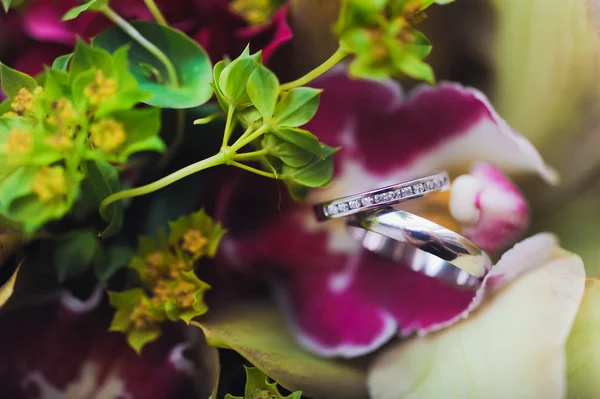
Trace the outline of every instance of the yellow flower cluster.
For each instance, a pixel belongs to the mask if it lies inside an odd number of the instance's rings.
[[[11,104],[11,108],[16,114],[20,116],[24,115],[33,111],[34,107],[34,94],[26,88],[21,88],[17,94],[14,98]]]
[[[101,70],[96,70],[95,75],[95,80],[91,83],[84,89],[84,93],[88,99],[89,103],[92,105],[97,105],[108,99],[112,97],[116,94],[117,90],[117,86],[115,80],[111,78],[106,78],[104,74]]]
[[[5,148],[7,152],[12,153],[21,153],[26,152],[32,149],[33,145],[33,138],[31,132],[26,130],[16,128],[11,130],[7,139],[6,147]]]
[[[258,26],[267,24],[269,22],[274,9],[272,0],[234,0],[230,3],[230,7],[233,12],[241,16],[252,26]]]
[[[186,251],[192,254],[199,253],[206,245],[208,241],[201,231],[197,229],[189,229],[183,236],[183,242],[181,247]]]
[[[36,174],[32,185],[32,189],[42,201],[47,202],[64,195],[67,194],[67,185],[64,168],[60,166],[47,166],[40,169]]]
[[[149,310],[149,306],[147,302],[141,301],[133,307],[130,315],[130,319],[133,325],[137,329],[142,329],[152,325],[156,323],[150,314]]]
[[[92,124],[89,129],[90,133],[90,139],[94,147],[106,152],[112,152],[116,150],[124,144],[127,137],[123,125],[119,122],[112,118],[103,118]]]

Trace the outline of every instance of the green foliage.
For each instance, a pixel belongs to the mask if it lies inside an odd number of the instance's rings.
[[[78,17],[82,12],[88,11],[96,11],[102,9],[108,5],[108,0],[91,0],[83,4],[75,7],[69,10],[62,18],[63,21],[67,21],[72,20]]]
[[[106,281],[116,272],[127,265],[129,261],[134,254],[131,248],[125,245],[116,245],[106,248],[99,252],[94,260],[94,272],[99,281]]]
[[[117,309],[110,329],[127,333],[130,345],[139,352],[145,343],[157,338],[160,333],[159,323],[166,320],[174,321],[181,320],[189,324],[192,319],[207,312],[208,308],[204,300],[204,294],[211,287],[196,276],[193,270],[195,261],[204,256],[214,256],[225,230],[201,210],[187,216],[183,216],[168,224],[171,230],[168,238],[160,230],[157,239],[141,236],[139,240],[138,251],[130,260],[129,267],[137,272],[144,287],[119,293],[111,293],[111,304]]]
[[[61,283],[71,278],[79,275],[88,270],[92,263],[94,257],[99,249],[99,243],[95,233],[91,231],[73,231],[64,238],[57,242],[57,247],[54,253],[54,262],[57,272],[58,281]]]
[[[69,53],[59,57],[55,59],[52,65],[52,68],[55,69],[66,72],[68,68],[68,65],[73,55],[73,53]]]
[[[175,67],[178,78],[178,82],[169,81],[169,76],[164,63],[160,60],[145,47],[131,39],[129,35],[118,27],[111,28],[101,33],[94,38],[93,45],[113,53],[125,45],[131,46],[128,53],[129,69],[136,78],[140,88],[151,93],[151,97],[145,99],[146,104],[162,108],[189,108],[198,106],[208,101],[212,94],[209,84],[211,80],[211,63],[205,51],[193,40],[178,30],[149,22],[135,22],[130,25],[161,51]]]
[[[56,67],[45,71],[38,83],[31,77],[2,65],[0,69],[3,89],[10,98],[1,105],[0,126],[0,165],[2,169],[0,176],[0,215],[27,233],[32,233],[51,220],[62,218],[80,197],[80,183],[94,195],[82,197],[96,202],[119,188],[118,176],[114,164],[126,164],[130,155],[144,151],[162,151],[166,148],[158,135],[160,127],[160,111],[156,109],[134,109],[135,105],[148,98],[148,93],[140,90],[134,77],[127,69],[127,46],[117,50],[113,55],[102,49],[94,48],[79,39],[72,57],[64,56],[55,62]],[[120,226],[122,212],[116,204],[109,211],[107,216],[111,221],[110,233],[114,233]]]
[[[2,5],[5,12],[6,13],[7,13],[11,6],[13,2],[13,0],[2,0]]]
[[[21,72],[10,68],[5,65],[0,63],[0,81],[2,84],[2,89],[7,96],[11,99],[17,96],[20,89],[24,88],[32,92],[39,86],[33,78]]]
[[[431,45],[424,35],[411,26],[424,18],[423,10],[434,3],[447,4],[449,0],[344,0],[339,18],[335,25],[334,30],[340,41],[341,48],[347,53],[355,55],[350,67],[350,74],[359,77],[380,80],[393,76],[405,75],[432,83],[436,80],[431,67],[422,60],[431,52]]]
[[[333,171],[332,157],[336,150],[319,142],[318,138],[308,131],[299,127],[311,120],[317,111],[321,90],[305,87],[296,87],[282,92],[277,76],[261,63],[260,53],[251,55],[247,48],[240,56],[231,62],[223,61],[216,64],[213,72],[214,80],[213,89],[222,109],[232,115],[232,119],[247,129],[245,134],[230,147],[236,151],[248,144],[252,144],[258,151],[257,155],[234,154],[233,160],[260,161],[272,176],[285,181],[293,197],[299,199],[308,192],[299,187],[320,187],[327,184],[331,179]]]
[[[111,194],[120,190],[120,182],[116,168],[104,160],[99,159],[97,160],[91,160],[86,163],[87,175],[82,184],[82,189],[89,193],[89,198],[94,198],[94,209],[98,206],[104,198]],[[105,215],[103,215],[104,219],[109,222],[109,226],[102,232],[101,236],[109,237],[119,231],[122,225],[123,217],[123,204],[119,202],[110,205]]]
[[[302,396],[302,392],[298,391],[284,397],[279,391],[277,387],[277,383],[271,382],[265,374],[257,368],[245,366],[246,376],[246,380],[245,393],[243,398],[227,394],[224,399],[300,399]]]

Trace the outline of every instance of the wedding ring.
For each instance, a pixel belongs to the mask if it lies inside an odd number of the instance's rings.
[[[404,182],[349,196],[332,200],[327,202],[316,204],[314,209],[316,216],[319,221],[349,216],[357,213],[379,208],[383,206],[387,206],[445,191],[449,189],[450,184],[448,175],[445,171],[429,176]]]
[[[390,259],[413,270],[457,286],[474,289],[480,285],[482,279],[492,266],[489,256],[478,246],[468,239],[435,223],[407,212],[389,207],[385,207],[349,218],[347,223],[350,233],[368,250]]]

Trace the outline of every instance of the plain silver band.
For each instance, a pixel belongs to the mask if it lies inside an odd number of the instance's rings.
[[[490,258],[481,248],[468,239],[435,223],[407,212],[389,207],[385,207],[349,218],[348,225],[350,232],[366,249],[409,267],[413,270],[444,281],[451,284],[468,288],[476,288],[480,285],[481,280],[490,269],[492,265]]]
[[[357,213],[379,208],[385,206],[396,204],[413,199],[421,198],[428,195],[445,191],[450,187],[448,174],[444,171],[436,174],[400,183],[383,187],[373,190],[317,204],[314,207],[315,215],[319,221],[350,216]]]

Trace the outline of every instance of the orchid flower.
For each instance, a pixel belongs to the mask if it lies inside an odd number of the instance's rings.
[[[527,226],[529,213],[526,201],[514,184],[503,174],[536,174],[548,182],[556,181],[556,175],[543,161],[533,146],[501,119],[481,92],[455,84],[443,83],[436,87],[421,87],[405,95],[397,83],[352,80],[343,68],[338,68],[313,83],[324,90],[319,111],[307,125],[325,144],[342,147],[336,159],[334,181],[328,188],[312,191],[306,204],[289,203],[272,190],[272,194],[253,199],[251,191],[244,188],[244,183],[257,184],[247,180],[237,189],[229,189],[224,198],[224,224],[231,232],[223,241],[223,258],[238,269],[260,268],[271,275],[277,298],[288,315],[299,342],[305,347],[322,356],[354,357],[370,353],[394,337],[426,333],[450,325],[474,309],[494,286],[503,284],[534,266],[528,263],[516,264],[505,270],[500,263],[488,280],[477,292],[461,291],[361,250],[345,230],[344,221],[316,222],[309,204],[379,187],[385,182],[398,182],[446,169],[455,179],[449,197],[444,195],[407,203],[407,210],[458,230],[490,253],[496,253],[518,239]],[[236,224],[242,204],[262,204],[249,220],[250,225]]]

